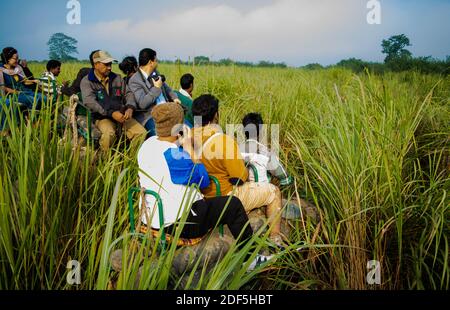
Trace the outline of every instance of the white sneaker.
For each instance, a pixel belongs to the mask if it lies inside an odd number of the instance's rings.
[[[257,254],[257,255],[253,261],[251,263],[247,269],[247,271],[252,271],[256,268],[268,262],[272,259],[274,255],[265,255]]]

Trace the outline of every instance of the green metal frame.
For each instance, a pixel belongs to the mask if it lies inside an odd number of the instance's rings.
[[[77,93],[79,100],[76,107],[75,115],[78,116],[86,116],[87,122],[87,130],[85,130],[78,125],[78,122],[77,125],[77,130],[80,135],[85,139],[86,139],[88,145],[94,142],[95,139],[92,138],[92,116],[91,112],[82,102],[82,98],[81,93]],[[63,119],[66,120],[66,116],[62,115]]]
[[[216,197],[221,196],[221,189],[220,184],[218,180],[215,176],[209,176],[209,179],[215,184],[216,190]],[[222,237],[224,234],[224,228],[222,223],[219,227],[219,232]]]
[[[221,196],[221,189],[220,184],[218,180],[215,176],[209,176],[209,179],[215,184],[216,190],[216,196]]]
[[[161,232],[161,239],[162,249],[164,250],[167,244],[166,235],[164,229],[164,213],[163,204],[161,198],[157,192],[148,189],[144,191],[144,195],[149,195],[154,196],[156,200],[158,205],[159,223],[159,228]],[[130,229],[132,233],[136,232],[135,224],[136,226],[136,221],[134,217],[133,196],[136,193],[140,193],[141,189],[137,187],[131,187],[128,191],[128,211],[130,218]],[[209,176],[209,179],[215,184],[216,188],[216,196],[221,196],[220,184],[217,178],[213,176]],[[219,225],[219,232],[222,237],[223,235],[223,225]]]
[[[51,80],[50,78],[39,78],[38,80],[42,82],[48,83],[50,82],[52,86],[53,94],[52,102],[53,104],[57,102],[58,93],[57,92],[57,85],[55,80]]]
[[[159,217],[161,236],[162,249],[165,250],[167,241],[165,237],[164,224],[164,214],[162,201],[160,195],[154,191],[150,190],[145,190],[143,194],[154,196],[157,202]],[[141,192],[141,189],[136,187],[131,187],[128,191],[128,202],[130,222],[130,229],[132,233],[135,233],[135,221],[133,203],[133,194]],[[146,199],[143,196],[142,199]]]
[[[78,116],[86,116],[87,120],[87,131],[86,131],[82,128],[79,126],[77,126],[79,134],[83,136],[83,138],[85,138],[87,142],[87,144],[89,144],[93,143],[92,134],[92,118],[91,111],[84,105],[82,103],[80,97],[80,100],[77,105],[75,114]]]
[[[259,179],[257,168],[253,165],[252,164],[248,164],[247,167],[252,170],[254,177],[255,180],[253,181],[257,183]]]

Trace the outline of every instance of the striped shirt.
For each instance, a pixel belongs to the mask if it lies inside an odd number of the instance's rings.
[[[39,80],[39,86],[41,90],[44,95],[49,96],[53,95],[54,91],[54,89],[53,84],[57,85],[56,86],[56,90],[58,94],[61,94],[61,87],[56,84],[56,79],[52,72],[45,71],[41,76]]]

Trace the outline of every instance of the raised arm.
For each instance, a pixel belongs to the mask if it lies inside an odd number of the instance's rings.
[[[161,95],[162,90],[157,87],[152,87],[148,89],[145,84],[139,82],[132,78],[129,82],[129,87],[131,91],[134,95],[138,109],[146,110],[155,104],[156,99]],[[140,73],[135,73],[138,74]]]

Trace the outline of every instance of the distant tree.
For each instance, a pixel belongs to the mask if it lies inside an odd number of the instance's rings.
[[[388,39],[382,41],[382,53],[386,54],[385,63],[388,63],[400,59],[404,59],[411,58],[412,53],[404,47],[411,46],[409,38],[405,34],[398,35],[392,36]]]
[[[308,64],[302,67],[303,68],[307,70],[317,70],[324,69],[324,68],[321,64],[317,63],[312,63]]]
[[[343,67],[351,70],[357,73],[364,71],[366,64],[363,60],[354,58],[350,58],[348,59],[342,60],[336,64],[336,66]]]
[[[287,66],[286,64],[282,62],[283,63],[274,63],[269,61],[261,60],[263,61],[259,61],[256,65],[258,67],[269,67],[269,68],[273,67],[286,68]]]
[[[62,33],[54,33],[50,38],[47,44],[49,48],[49,58],[57,60],[64,61],[76,60],[77,59],[71,55],[74,54],[78,54],[77,47],[77,40],[73,38]]]
[[[198,65],[207,64],[210,62],[210,61],[209,57],[203,56],[197,56],[195,57],[194,58],[194,63]]]
[[[369,62],[354,58],[350,58],[348,59],[342,60],[335,65],[338,67],[342,67],[351,70],[356,73],[360,73],[366,71],[364,70],[368,70],[373,73],[378,74],[383,74],[385,70],[386,66],[385,64],[381,63]]]
[[[245,61],[237,61],[234,63],[238,66],[247,67],[251,67],[255,65],[251,62]]]
[[[235,62],[232,59],[228,58],[224,59],[220,59],[218,62],[219,65],[229,66],[233,64]]]

